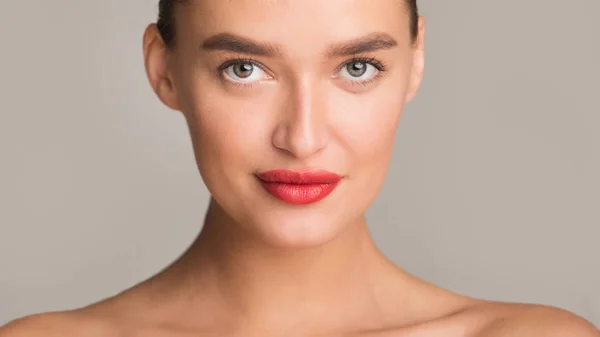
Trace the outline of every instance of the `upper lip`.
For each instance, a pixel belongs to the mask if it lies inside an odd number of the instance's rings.
[[[270,183],[303,184],[333,184],[338,182],[343,178],[338,174],[323,170],[314,170],[296,171],[284,169],[278,169],[257,173],[256,176],[262,181]]]

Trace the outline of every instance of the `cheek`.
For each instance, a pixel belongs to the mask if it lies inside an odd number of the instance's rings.
[[[380,88],[373,91],[371,95],[359,96],[346,99],[344,105],[345,109],[337,110],[337,134],[348,155],[349,165],[348,178],[352,183],[348,195],[357,209],[366,209],[373,202],[383,186],[388,170],[391,157],[397,128],[403,109],[405,87],[395,83],[393,89]]]
[[[230,192],[235,190],[238,195],[247,195],[252,192],[248,177],[253,173],[254,166],[253,161],[260,152],[260,135],[265,133],[256,129],[261,126],[252,122],[251,111],[240,111],[240,107],[232,107],[227,104],[215,104],[215,97],[205,96],[196,96],[186,113],[190,130],[196,162],[203,182],[214,199],[230,214],[236,214],[236,210],[247,209],[252,201],[238,198],[232,198]]]
[[[370,94],[364,96],[360,95],[339,101],[335,119],[336,123],[336,135],[346,149],[352,156],[353,166],[364,168],[369,167],[373,169],[382,168],[380,164],[389,161],[398,124],[403,110],[404,100],[403,90],[399,90],[397,85],[394,91],[386,90],[375,90]],[[384,165],[383,169],[387,169]]]
[[[252,141],[249,137],[248,129],[254,127],[247,122],[252,114],[252,108],[248,108],[242,103],[231,103],[231,97],[225,96],[219,85],[215,75],[206,70],[207,65],[194,63],[190,60],[184,58],[177,63],[176,85],[181,106],[189,127],[197,162],[202,172],[225,162],[233,162],[245,158],[238,155],[248,150],[245,146],[250,146]],[[187,54],[181,53],[182,58]]]
[[[257,161],[260,161],[266,144],[268,144],[269,127],[270,127],[267,100],[256,99],[237,99],[231,95],[219,90],[209,90],[204,89],[188,93],[187,97],[186,114],[199,167],[203,176],[209,180],[216,176],[222,179],[233,179],[240,174],[226,174],[229,170],[234,171],[247,170],[250,175]]]

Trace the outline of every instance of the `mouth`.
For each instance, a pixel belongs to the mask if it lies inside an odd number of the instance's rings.
[[[280,170],[270,170],[272,171],[261,172],[256,175],[262,187],[270,194],[281,201],[294,205],[305,205],[315,203],[330,195],[338,185],[342,178],[340,175],[326,171],[302,171]]]

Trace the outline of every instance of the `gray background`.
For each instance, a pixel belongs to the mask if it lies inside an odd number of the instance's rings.
[[[550,304],[571,310],[600,325],[600,176],[600,81],[600,0],[421,0],[421,7],[428,20],[426,77],[418,99],[407,107],[400,126],[396,149],[386,187],[368,214],[377,243],[386,254],[410,272],[453,291],[488,299]],[[146,24],[155,19],[157,0],[46,0],[2,1],[0,8],[0,324],[23,315],[84,305],[122,290],[153,274],[178,256],[198,233],[207,203],[207,193],[196,170],[184,118],[162,106],[151,91],[143,71],[141,37]]]

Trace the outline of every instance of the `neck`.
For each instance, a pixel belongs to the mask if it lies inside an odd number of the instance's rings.
[[[274,329],[286,330],[292,327],[313,327],[320,330],[328,328],[348,327],[348,322],[371,322],[381,322],[384,302],[388,303],[390,299],[378,295],[393,282],[396,288],[401,278],[397,269],[382,256],[373,243],[364,216],[347,226],[343,234],[327,243],[317,247],[298,249],[284,249],[271,246],[256,238],[232,221],[215,202],[211,201],[201,233],[183,257],[167,270],[165,274],[177,273],[184,276],[171,276],[166,279],[186,279],[182,290],[194,295],[195,302],[210,305],[214,313],[220,311],[230,320],[236,315],[237,324],[259,324]],[[343,314],[331,315],[332,311]]]

